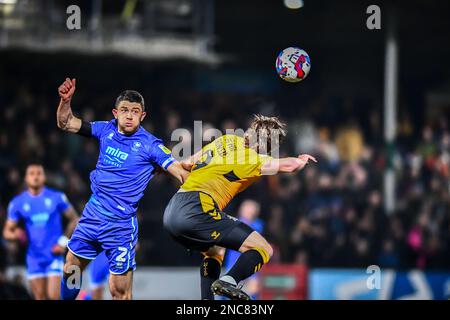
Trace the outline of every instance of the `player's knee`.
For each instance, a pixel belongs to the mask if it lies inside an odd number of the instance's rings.
[[[131,300],[131,290],[123,286],[119,286],[115,284],[111,284],[113,285],[110,285],[110,290],[112,298],[112,299],[117,300]]]
[[[72,274],[74,270],[74,265],[71,261],[67,260],[64,264],[63,268],[63,272],[65,276],[68,276]]]
[[[223,259],[224,259],[223,255],[204,255],[204,259],[212,259],[216,260],[219,264],[220,265],[224,264],[223,263]]]
[[[269,244],[267,244],[264,248],[264,249],[268,255],[270,261],[271,257],[272,259],[273,253],[273,249],[271,245]]]
[[[222,260],[225,254],[225,251],[226,249],[222,247],[216,247],[215,254],[215,256],[222,257]]]
[[[111,295],[113,300],[131,300],[131,292],[126,291],[122,290],[111,290]]]
[[[66,260],[63,267],[63,272],[66,277],[67,277],[75,273],[81,273],[88,262],[85,262],[81,260],[80,259],[69,252],[66,257]]]
[[[65,276],[69,275],[70,273],[70,265],[68,261],[66,261],[63,266],[63,272]]]
[[[44,290],[34,290],[33,292],[33,296],[35,300],[47,300],[47,296]]]
[[[48,292],[48,299],[51,300],[60,300],[60,293],[58,291],[54,290],[50,290],[50,292]]]
[[[211,248],[207,251],[202,253],[205,259],[206,258],[211,258],[217,260],[221,265],[223,262],[223,261],[225,253],[225,248],[216,246],[212,248]]]

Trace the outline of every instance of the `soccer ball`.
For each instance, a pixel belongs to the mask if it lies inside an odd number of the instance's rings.
[[[276,69],[279,76],[284,80],[290,82],[298,82],[306,78],[310,70],[311,66],[310,58],[308,54],[303,50],[299,48],[295,47],[289,47],[280,52],[276,60]]]

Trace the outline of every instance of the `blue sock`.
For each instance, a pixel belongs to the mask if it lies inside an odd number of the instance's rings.
[[[67,280],[63,275],[61,282],[61,299],[64,300],[75,300],[81,288],[81,280],[83,279],[80,279],[80,288],[73,288],[71,289],[67,287]]]

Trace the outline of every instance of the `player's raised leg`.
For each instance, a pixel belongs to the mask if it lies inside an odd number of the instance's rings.
[[[89,259],[80,257],[70,251],[67,253],[66,260],[63,270],[63,276],[61,280],[61,300],[75,300],[81,288],[82,282],[82,273],[91,260]]]
[[[130,300],[132,297],[132,286],[133,272],[136,268],[135,253],[138,237],[138,222],[136,216],[129,219],[117,221],[109,221],[105,228],[105,233],[100,235],[99,239],[108,260],[110,276],[109,282],[111,295],[114,300]],[[112,233],[114,236],[110,237]]]
[[[135,249],[137,241],[137,219],[133,217],[132,228],[133,228],[132,232],[125,227],[123,222],[120,224],[123,226],[118,226],[115,232],[116,238],[104,243],[104,247],[110,247],[105,252],[109,262],[109,270],[110,274],[109,281],[109,285],[111,296],[113,300],[132,300],[132,291],[133,271],[136,267],[135,256]],[[112,241],[120,239],[125,242],[120,242]],[[122,231],[124,232],[122,237],[120,237]]]
[[[211,286],[213,282],[217,280],[220,276],[223,259],[225,252],[225,248],[214,246],[207,251],[202,253],[204,256],[202,264],[200,269],[201,283],[201,300],[214,300],[214,295],[211,290]]]
[[[273,249],[262,235],[255,231],[253,231],[245,240],[239,249],[242,254],[241,255],[231,269],[223,276],[212,284],[211,289],[215,294],[225,296],[231,299],[246,300],[250,300],[250,297],[238,287],[239,282],[251,276],[261,269],[261,267],[269,261],[273,254]]]

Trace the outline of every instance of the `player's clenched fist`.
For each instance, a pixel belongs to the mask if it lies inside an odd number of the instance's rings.
[[[58,91],[60,96],[63,101],[70,101],[74,93],[76,84],[76,80],[75,78],[73,79],[66,78],[66,79],[63,84],[59,86]]]

